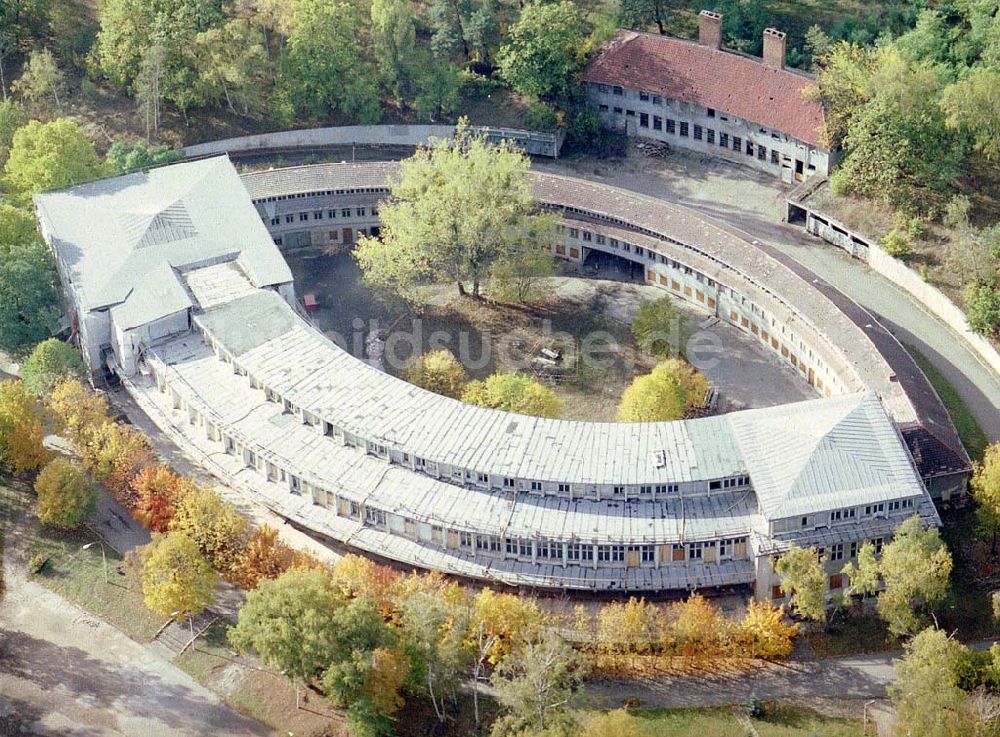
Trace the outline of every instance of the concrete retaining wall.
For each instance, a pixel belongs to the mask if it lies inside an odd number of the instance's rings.
[[[327,147],[356,145],[371,146],[416,146],[426,144],[430,138],[451,138],[454,134],[454,125],[379,125],[375,126],[352,126],[291,130],[219,140],[186,147],[184,151],[185,158],[195,158],[226,153],[231,154],[263,153],[292,149],[315,150]],[[530,154],[557,158],[564,138],[564,132],[548,133],[506,128],[474,127],[475,132],[485,134],[491,141],[510,140]]]
[[[807,231],[844,250],[854,257],[867,263],[872,269],[912,295],[924,308],[951,328],[987,366],[1000,376],[1000,353],[988,339],[970,330],[964,312],[941,291],[926,282],[903,262],[887,253],[876,240],[849,228],[842,223],[810,207],[807,196],[817,189],[815,185],[807,189],[801,187],[791,192],[786,202],[788,223],[803,222]]]

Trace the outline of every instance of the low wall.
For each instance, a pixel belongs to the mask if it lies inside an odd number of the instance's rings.
[[[876,240],[849,228],[842,223],[812,208],[808,202],[808,197],[816,187],[806,191],[798,189],[792,191],[786,202],[788,223],[804,223],[807,231],[844,250],[852,256],[867,263],[872,269],[906,291],[928,311],[952,329],[980,359],[1000,377],[1000,354],[988,339],[970,330],[964,312],[940,290],[924,281],[922,277],[900,260],[888,254]]]
[[[184,158],[197,158],[211,155],[264,153],[294,149],[313,150],[336,146],[417,146],[426,144],[430,138],[452,138],[456,127],[448,125],[377,125],[373,126],[350,126],[292,130],[226,139],[188,146],[184,150]],[[557,158],[564,138],[562,130],[552,133],[514,129],[487,127],[473,127],[474,131],[483,134],[492,141],[510,140],[530,154]]]

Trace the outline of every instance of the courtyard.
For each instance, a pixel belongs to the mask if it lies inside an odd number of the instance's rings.
[[[553,388],[565,402],[567,419],[611,421],[623,389],[637,376],[655,367],[657,359],[638,350],[629,328],[640,305],[664,296],[660,289],[628,281],[623,274],[608,267],[600,270],[564,264],[557,275],[540,280],[535,287],[537,298],[522,306],[458,298],[453,285],[440,285],[419,314],[402,301],[369,288],[350,252],[313,252],[285,253],[300,295],[313,294],[319,304],[311,316],[319,329],[357,357],[374,361],[391,374],[402,377],[408,359],[441,346],[450,349],[461,361],[472,379],[481,379],[495,372],[519,370],[535,374]],[[778,405],[816,397],[815,392],[797,372],[778,363],[755,341],[730,325],[709,318],[678,300],[672,301],[682,318],[676,329],[676,345],[681,345],[688,360],[708,378],[718,395],[717,412]],[[541,347],[556,347],[564,357],[559,371],[539,372],[531,360]]]

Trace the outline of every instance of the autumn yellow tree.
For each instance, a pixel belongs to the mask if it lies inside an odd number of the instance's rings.
[[[34,398],[21,381],[0,381],[0,466],[16,476],[35,470],[42,466],[49,456],[43,444],[44,433],[41,421],[41,414]]]
[[[109,488],[121,504],[130,510],[136,509],[137,498],[133,488],[133,480],[145,468],[155,463],[151,442],[140,432],[130,425],[121,425],[108,421],[84,431],[79,449],[83,464],[96,480]]]
[[[497,591],[487,588],[480,591],[473,599],[473,611],[469,637],[478,641],[482,634],[491,642],[485,653],[488,663],[495,665],[506,655],[515,649],[522,643],[535,637],[541,628],[548,624],[548,617],[539,608],[536,600],[530,597]]]
[[[683,418],[702,405],[709,386],[707,379],[686,362],[680,359],[668,359],[654,368],[651,373],[636,377],[623,393],[617,413],[620,422],[646,422],[678,420]]]
[[[657,650],[662,644],[666,623],[665,611],[663,607],[647,602],[642,598],[630,597],[627,602],[612,602],[602,606],[597,617],[596,638],[600,649],[608,653],[624,653],[647,654]]]
[[[411,360],[406,367],[405,378],[411,383],[438,394],[454,398],[460,398],[464,387],[468,380],[466,370],[450,351],[444,349],[430,352]]]
[[[366,557],[349,553],[336,562],[331,572],[331,579],[335,588],[346,598],[367,598],[375,602],[381,612],[388,615],[393,608],[392,602],[396,592],[396,584],[400,574],[388,566],[382,565]]]
[[[191,480],[177,474],[164,464],[157,464],[143,467],[132,480],[131,487],[135,502],[133,513],[147,527],[156,532],[165,532],[180,500],[194,489],[195,485]]]
[[[89,519],[95,511],[96,497],[92,482],[80,468],[65,459],[55,458],[42,469],[35,482],[35,489],[38,501],[38,516],[41,523],[68,529],[77,528]]]
[[[48,408],[58,431],[79,447],[86,432],[102,425],[109,420],[107,401],[103,396],[87,389],[78,379],[70,378],[56,383],[48,398]]]
[[[138,549],[141,566],[142,588],[146,607],[162,616],[171,616],[178,620],[201,613],[212,601],[218,577],[199,550],[195,542],[182,533],[173,532],[163,535],[157,534],[151,543]]]
[[[194,541],[202,553],[219,571],[227,572],[233,569],[251,534],[249,521],[212,489],[204,487],[196,487],[177,502],[168,530],[184,533]]]
[[[279,539],[277,530],[267,525],[263,525],[255,530],[239,554],[229,574],[230,581],[245,589],[255,589],[262,580],[276,578],[292,567],[325,568],[321,562],[312,555],[295,550]]]
[[[530,377],[514,373],[496,373],[482,381],[473,381],[466,385],[461,398],[468,403],[509,412],[539,417],[558,418],[563,413],[563,401],[552,390]]]
[[[694,594],[685,601],[672,604],[668,611],[668,626],[665,633],[665,644],[679,655],[695,658],[706,658],[717,657],[726,653],[731,635],[732,625],[722,614],[720,610],[700,594]]]
[[[745,655],[756,658],[784,658],[791,652],[798,629],[798,624],[786,621],[784,607],[775,607],[767,602],[760,602],[751,598],[748,603],[747,613],[737,628],[737,636],[742,646]]]

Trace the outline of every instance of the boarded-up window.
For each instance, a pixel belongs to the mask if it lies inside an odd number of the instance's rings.
[[[784,593],[780,586],[776,585],[772,587],[772,599],[780,599],[784,597]]]
[[[835,574],[830,576],[829,581],[829,588],[832,590],[839,589],[843,587],[843,578],[842,574]]]

